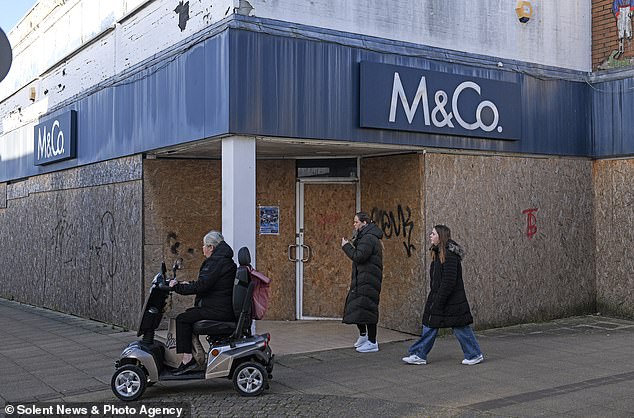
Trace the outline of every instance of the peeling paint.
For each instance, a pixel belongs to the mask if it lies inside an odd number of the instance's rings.
[[[174,10],[175,13],[179,15],[179,20],[178,27],[180,28],[181,32],[185,30],[187,21],[189,20],[189,1],[183,3],[183,1],[180,1],[178,5]]]

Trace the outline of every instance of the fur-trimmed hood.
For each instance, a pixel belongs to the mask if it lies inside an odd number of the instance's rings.
[[[465,252],[463,248],[457,243],[451,239],[447,242],[446,249],[446,250],[456,255],[461,260],[464,258]],[[433,245],[429,248],[437,253],[438,253],[439,249],[437,246]]]
[[[464,258],[465,252],[463,248],[457,243],[454,241],[450,239],[447,244],[447,250],[453,253],[458,256],[461,260]]]

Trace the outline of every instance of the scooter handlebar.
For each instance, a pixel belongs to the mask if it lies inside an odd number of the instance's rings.
[[[172,290],[174,289],[167,284],[160,283],[162,284],[158,284],[157,287],[159,290],[166,291],[174,291]]]

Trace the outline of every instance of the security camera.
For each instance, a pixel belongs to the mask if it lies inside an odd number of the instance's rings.
[[[521,23],[526,23],[531,19],[533,10],[530,1],[518,1],[515,10],[518,18]]]

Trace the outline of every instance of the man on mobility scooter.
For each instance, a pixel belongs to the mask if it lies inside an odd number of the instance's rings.
[[[254,283],[250,281],[250,253],[244,246],[238,253],[239,266],[236,271],[234,261],[219,263],[226,270],[220,269],[225,275],[227,270],[235,272],[231,288],[231,314],[229,320],[207,319],[187,313],[197,308],[188,309],[185,314],[185,332],[179,332],[180,323],[177,317],[177,347],[179,338],[189,339],[190,345],[180,346],[184,350],[189,349],[191,356],[191,335],[206,335],[210,346],[207,353],[206,366],[199,366],[194,359],[183,358],[183,364],[177,368],[170,367],[167,357],[169,353],[163,342],[155,340],[154,334],[161,321],[170,291],[175,290],[185,294],[197,294],[195,305],[204,305],[203,298],[193,290],[208,289],[206,293],[211,293],[214,286],[208,284],[177,284],[174,279],[178,268],[176,263],[173,269],[173,280],[168,280],[164,263],[161,272],[155,276],[143,311],[137,335],[143,338],[130,344],[122,353],[111,381],[112,390],[119,399],[130,401],[139,399],[147,387],[157,381],[209,379],[215,377],[227,377],[232,379],[234,388],[243,396],[257,396],[267,388],[275,359],[269,346],[270,334],[251,335],[251,308]],[[233,252],[218,232],[213,231],[206,235],[203,244],[214,248],[203,249],[206,259],[201,268],[198,282],[205,271],[219,272],[213,265],[214,258],[232,256]],[[206,266],[211,258],[211,266]]]

